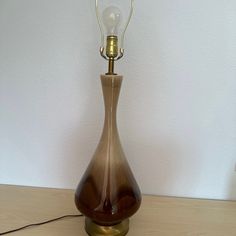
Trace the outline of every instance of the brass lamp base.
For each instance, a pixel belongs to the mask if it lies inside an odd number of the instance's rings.
[[[129,219],[126,219],[121,222],[121,223],[111,226],[102,226],[95,223],[91,220],[91,219],[87,218],[85,220],[85,229],[89,236],[122,236],[126,235],[129,229]]]

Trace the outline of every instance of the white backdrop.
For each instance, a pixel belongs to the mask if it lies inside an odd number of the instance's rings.
[[[119,103],[118,120],[121,139],[125,153],[143,193],[221,199],[236,199],[236,57],[236,0],[157,0],[137,1],[134,14],[126,36],[126,56],[117,64],[117,71],[125,76]],[[0,0],[0,183],[65,188],[75,188],[92,156],[99,139],[103,123],[103,103],[99,75],[106,71],[106,63],[98,54],[100,36],[95,16],[93,0]]]

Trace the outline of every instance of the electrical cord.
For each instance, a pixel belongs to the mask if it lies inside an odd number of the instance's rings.
[[[18,231],[31,227],[38,226],[49,223],[60,220],[66,218],[82,217],[83,215],[81,214],[79,215],[66,215],[56,218],[42,222],[38,223],[31,224],[18,228],[4,232],[0,232],[0,235],[4,235],[12,233]]]

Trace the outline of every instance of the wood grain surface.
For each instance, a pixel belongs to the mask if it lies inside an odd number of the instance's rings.
[[[223,236],[236,236],[236,202],[232,201],[222,201],[202,200],[170,197],[150,196],[143,196],[143,201],[140,209],[136,215],[131,218],[129,236]],[[67,190],[40,188],[0,185],[0,232],[2,232],[29,224],[43,221],[61,216],[67,214],[79,214],[74,204],[74,190]],[[84,217],[79,218],[74,218],[66,219],[51,223],[41,226],[33,227],[8,235],[19,236],[86,236],[84,229]]]

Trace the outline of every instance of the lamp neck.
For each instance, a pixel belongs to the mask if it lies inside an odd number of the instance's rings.
[[[107,71],[106,75],[116,75],[114,72],[114,66],[115,62],[114,64],[114,58],[109,58],[108,63],[108,73]]]

